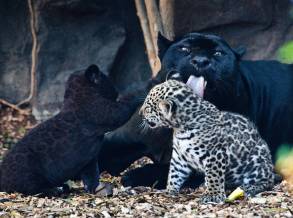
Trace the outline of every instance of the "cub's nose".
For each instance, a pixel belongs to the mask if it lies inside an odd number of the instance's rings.
[[[152,128],[154,128],[156,125],[154,122],[148,121],[147,120],[148,125]]]
[[[199,68],[205,68],[209,66],[210,65],[210,61],[207,57],[201,56],[196,56],[190,60],[190,63],[196,67]]]

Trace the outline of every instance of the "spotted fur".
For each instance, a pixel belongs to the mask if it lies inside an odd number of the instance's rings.
[[[194,170],[204,173],[206,190],[202,198],[202,202],[221,202],[226,198],[225,193],[225,186],[234,187],[240,186],[244,189],[247,196],[253,196],[260,192],[271,189],[277,176],[274,174],[272,161],[270,152],[266,143],[261,137],[253,123],[244,117],[240,115],[228,112],[220,111],[212,104],[195,95],[192,90],[183,83],[173,80],[169,80],[156,86],[151,90],[140,110],[140,112],[149,127],[154,128],[161,126],[166,126],[174,130],[173,137],[173,151],[170,166],[167,187],[167,191],[173,193],[177,193],[184,182]]]

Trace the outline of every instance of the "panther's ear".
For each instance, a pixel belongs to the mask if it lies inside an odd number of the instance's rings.
[[[85,72],[85,76],[88,80],[89,82],[97,84],[100,78],[102,73],[98,67],[99,66],[94,65],[90,65],[86,70]]]
[[[165,118],[170,119],[175,112],[176,110],[176,103],[174,101],[170,100],[161,100],[158,105],[158,106],[162,113],[165,117]]]
[[[237,58],[240,59],[246,52],[246,47],[244,46],[240,46],[234,49],[233,50]]]
[[[158,55],[161,61],[166,51],[172,43],[172,41],[171,41],[166,38],[159,32],[158,33],[157,43],[158,49]]]

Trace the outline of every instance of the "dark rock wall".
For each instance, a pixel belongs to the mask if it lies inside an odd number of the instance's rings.
[[[121,91],[128,89],[132,82],[133,81],[145,81],[151,77],[151,70],[149,66],[147,56],[145,50],[144,39],[141,31],[137,31],[141,29],[138,18],[136,12],[135,6],[132,1],[124,0],[119,0],[116,8],[119,8],[121,20],[122,21],[126,31],[126,40],[115,59],[115,63],[112,70],[111,75],[113,79],[117,85],[117,88]],[[135,57],[135,60],[132,58]]]
[[[247,53],[245,58],[250,59],[275,59],[277,50],[285,41],[293,39],[293,21],[290,17],[291,4],[289,0],[217,0],[213,1],[199,0],[175,0],[173,11],[174,16],[173,33],[176,37],[192,31],[197,31],[217,34],[223,37],[235,47],[242,45],[247,46]]]
[[[64,90],[64,84],[70,74],[75,71],[81,70],[94,63],[99,65],[104,72],[112,77],[120,91],[124,90],[131,82],[145,80],[150,77],[150,72],[144,46],[143,39],[133,1],[105,0],[71,0],[67,1],[53,0],[33,0],[33,7],[36,20],[37,48],[36,76],[37,82],[36,95],[33,101],[33,113],[37,119],[45,119],[58,112],[63,98]],[[14,103],[24,99],[29,95],[32,39],[29,20],[30,16],[28,9],[27,1],[21,0],[0,1],[0,24],[2,29],[0,37],[1,41],[0,48],[1,61],[0,72],[0,97]]]
[[[58,108],[55,103],[61,103],[64,91],[64,84],[69,74],[73,72],[84,68],[93,63],[99,64],[104,72],[109,73],[115,56],[125,40],[125,30],[120,22],[107,7],[103,2],[89,1],[37,1],[36,7],[38,22],[38,28],[37,32],[39,47],[37,67],[37,73],[38,89],[36,99],[34,106],[34,114],[36,117],[47,115],[43,113],[53,113],[58,112]]]
[[[149,75],[148,63],[146,58],[142,34],[139,27],[133,3],[129,1],[122,5],[120,0],[114,1],[101,0],[97,1],[88,0],[60,1],[39,1],[36,7],[38,22],[38,37],[40,46],[39,53],[39,59],[37,68],[38,76],[38,90],[33,110],[34,115],[38,118],[44,118],[58,112],[60,102],[62,102],[64,90],[64,84],[69,74],[74,71],[82,69],[93,63],[98,64],[103,72],[114,77],[119,77],[115,81],[118,87],[123,90],[130,81],[142,80],[139,76],[144,76]],[[133,46],[138,48],[133,53]],[[132,23],[127,22],[131,17]]]
[[[33,114],[39,119],[45,119],[58,112],[64,94],[64,84],[70,73],[83,69],[94,63],[99,65],[103,71],[110,76],[120,92],[130,88],[132,83],[146,80],[151,76],[151,72],[145,51],[144,41],[133,0],[31,0],[33,4],[33,11],[36,17],[37,53],[36,72],[37,84],[36,95],[33,101]],[[234,46],[244,45],[248,48],[245,58],[254,59],[275,59],[277,49],[285,42],[293,39],[293,29],[292,20],[289,16],[290,0],[216,0],[212,1],[200,0],[158,0],[162,17],[164,26],[168,27],[169,35],[177,37],[192,31],[198,31],[219,34]],[[29,96],[31,64],[32,38],[30,23],[30,13],[27,0],[2,0],[0,6],[0,97],[15,104]]]
[[[0,98],[2,98],[12,102],[17,102],[27,97],[29,93],[30,73],[31,57],[32,41],[30,31],[29,9],[25,1],[21,0],[15,0],[11,1],[0,1],[0,25],[1,29],[0,34]]]

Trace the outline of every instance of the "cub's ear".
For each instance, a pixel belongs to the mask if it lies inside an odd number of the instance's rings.
[[[158,105],[158,106],[162,113],[165,117],[165,118],[170,119],[175,112],[176,110],[176,103],[174,101],[170,100],[161,100]]]
[[[161,61],[166,51],[172,43],[172,41],[171,41],[166,38],[159,32],[158,33],[157,43],[158,49],[158,55]]]
[[[99,80],[102,75],[102,73],[98,67],[99,66],[94,65],[90,65],[86,70],[85,72],[85,76],[88,80],[89,82],[97,84]]]
[[[240,46],[234,49],[233,50],[237,58],[240,59],[246,52],[246,47],[244,46]]]

